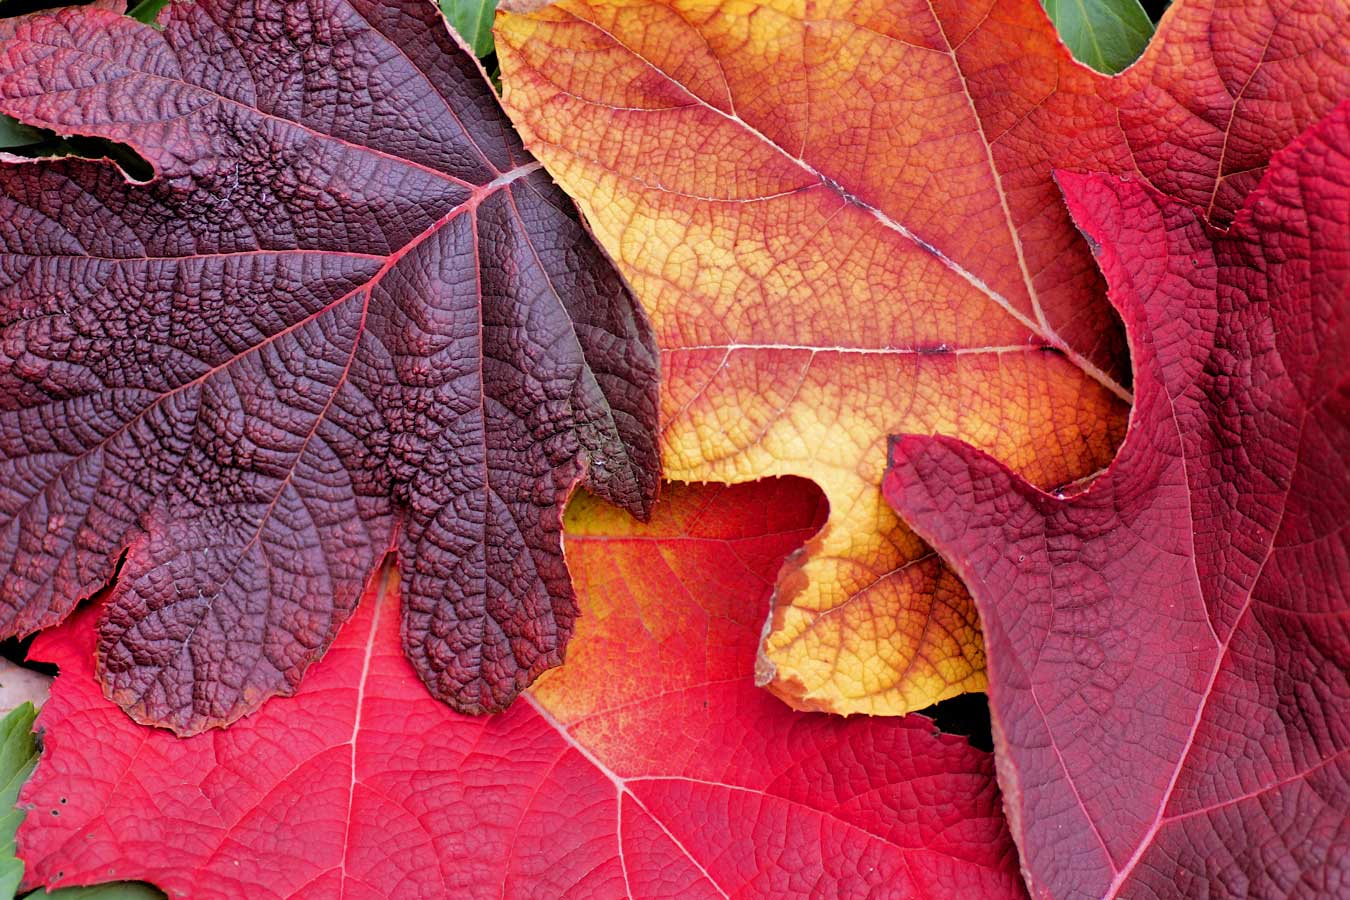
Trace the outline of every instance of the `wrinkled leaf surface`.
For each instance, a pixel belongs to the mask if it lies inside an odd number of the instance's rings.
[[[1132,338],[1137,377],[1132,427],[1117,461],[1084,492],[1068,498],[1042,493],[992,458],[952,439],[908,437],[897,441],[885,489],[902,514],[956,566],[977,600],[986,630],[999,775],[1034,897],[1337,896],[1350,882],[1346,811],[1350,806],[1350,158],[1349,102],[1279,155],[1226,234],[1209,229],[1194,210],[1137,181],[1061,174],[1070,209],[1094,245]]]
[[[208,0],[170,5],[159,30],[98,7],[0,21],[0,111],[60,133],[80,132],[131,145],[157,169],[150,184],[129,184],[111,164],[75,160],[0,164],[0,631],[22,634],[53,624],[108,581],[123,551],[126,560],[99,628],[98,666],[111,695],[137,719],[191,733],[238,718],[275,693],[290,693],[336,635],[386,551],[395,549],[404,578],[402,631],[405,650],[434,694],[465,711],[499,710],[543,670],[559,662],[577,611],[561,550],[561,503],[579,481],[637,514],[646,512],[657,487],[655,349],[642,313],[563,195],[519,144],[479,68],[430,4],[335,0],[316,4]]]

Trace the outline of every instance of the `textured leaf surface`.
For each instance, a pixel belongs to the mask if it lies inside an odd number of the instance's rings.
[[[1072,212],[1093,241],[1133,340],[1137,398],[1131,429],[1118,461],[1084,493],[1066,500],[1041,493],[995,461],[954,440],[910,437],[897,442],[886,492],[902,513],[956,565],[978,601],[986,632],[999,771],[1034,896],[1063,897],[1331,897],[1350,887],[1350,594],[1350,111],[1348,103],[1279,156],[1227,235],[1208,230],[1193,211],[1136,182],[1062,175]]]
[[[115,873],[152,879],[180,898],[364,897],[679,898],[826,896],[1018,897],[1023,893],[993,777],[992,758],[958,738],[935,734],[927,719],[851,719],[793,712],[754,686],[751,674],[762,617],[780,561],[820,525],[824,510],[819,492],[797,479],[736,487],[668,488],[649,526],[582,496],[569,513],[567,551],[584,611],[566,665],[539,680],[529,700],[489,719],[462,717],[427,697],[400,651],[394,596],[369,596],[294,698],[277,699],[232,727],[183,740],[134,724],[102,697],[88,661],[94,628],[87,612],[37,638],[34,653],[63,667],[41,719],[47,749],[23,799],[34,806],[19,842],[35,881],[78,881]]]
[[[737,481],[784,473],[812,477],[830,498],[831,523],[781,577],[762,657],[774,691],[798,706],[897,714],[985,684],[977,618],[963,587],[888,509],[880,494],[886,435],[900,431],[952,433],[998,456],[1038,486],[1060,485],[1104,467],[1124,430],[1125,406],[1115,391],[1128,368],[1125,346],[1090,254],[1068,220],[1051,167],[1138,174],[1224,223],[1269,157],[1350,88],[1345,0],[1183,2],[1172,8],[1144,58],[1117,80],[1075,64],[1035,0],[747,0],[565,0],[539,12],[501,16],[497,28],[507,105],[530,145],[582,208],[651,314],[663,352],[664,462],[672,479]]]
[[[8,713],[0,722],[0,897],[11,898],[16,897],[24,872],[24,865],[15,855],[15,834],[26,813],[15,805],[21,788],[38,761],[39,752],[31,729],[38,711],[31,704],[25,703]],[[119,882],[80,888],[69,888],[27,895],[35,900],[40,897],[55,900],[156,900],[164,895],[149,885]]]
[[[396,549],[404,576],[404,647],[434,694],[469,712],[497,709],[560,657],[577,610],[561,552],[560,504],[578,481],[642,515],[657,488],[655,351],[641,311],[580,224],[575,210],[519,145],[474,60],[453,40],[434,5],[338,0],[312,4],[210,0],[166,9],[162,32],[103,9],[75,9],[0,23],[0,110],[62,133],[77,131],[133,145],[158,171],[152,184],[129,184],[109,165],[81,161],[0,165],[0,630],[20,634],[55,623],[109,580],[120,553],[129,548],[99,633],[99,666],[112,696],[137,718],[188,733],[238,718],[273,693],[288,693],[331,641],[388,548]]]
[[[1138,0],[1043,0],[1043,6],[1054,24],[1058,34],[1075,58],[1100,72],[1111,74],[1120,72],[1139,57],[1154,32],[1153,24]]]

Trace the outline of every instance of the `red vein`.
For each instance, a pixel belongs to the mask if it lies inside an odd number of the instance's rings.
[[[718,892],[721,896],[730,900],[726,891],[711,875],[688,848],[672,833],[662,820],[649,810],[628,786],[628,780],[620,776],[602,762],[593,752],[578,741],[569,731],[567,727],[557,719],[536,699],[530,693],[522,693],[521,698],[530,705],[541,718],[576,752],[614,785],[616,792],[616,812],[621,809],[625,797],[630,798],[662,831]],[[616,842],[621,844],[623,835],[618,829],[616,820]]]

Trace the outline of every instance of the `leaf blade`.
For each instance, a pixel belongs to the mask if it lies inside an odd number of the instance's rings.
[[[23,877],[24,865],[16,856],[15,837],[25,814],[16,807],[20,789],[31,774],[38,760],[38,753],[31,734],[37,711],[31,703],[25,702],[0,719],[0,896],[15,896]]]
[[[498,0],[439,0],[440,7],[447,20],[469,45],[477,57],[483,59],[494,51],[494,43],[492,33],[493,16]]]
[[[6,392],[0,506],[13,535],[45,534],[31,561],[25,542],[5,545],[3,628],[22,633],[60,620],[78,600],[102,587],[124,547],[129,554],[102,629],[101,663],[112,692],[134,716],[188,733],[234,720],[274,693],[289,693],[338,631],[385,552],[396,549],[408,576],[405,640],[431,690],[464,710],[497,710],[561,656],[576,610],[561,551],[560,505],[579,480],[641,515],[655,493],[659,460],[653,445],[656,363],[649,330],[621,280],[585,232],[575,211],[516,142],[477,64],[455,41],[434,9],[351,1],[291,14],[280,5],[214,2],[168,6],[162,32],[97,7],[13,19],[0,61],[0,107],[36,125],[97,136],[136,147],[160,176],[147,186],[129,184],[109,167],[82,161],[0,167],[0,200],[11,223],[0,249],[22,276],[0,287],[8,354],[0,362]],[[329,106],[335,84],[366,98],[361,104]],[[81,278],[109,289],[62,301]]]
[[[1117,897],[1155,890],[1192,892],[1217,883],[1233,895],[1269,893],[1280,883],[1335,885],[1345,869],[1334,848],[1350,791],[1350,743],[1336,723],[1346,717],[1345,521],[1350,502],[1344,461],[1350,453],[1347,357],[1347,238],[1338,218],[1350,193],[1350,104],[1343,104],[1278,155],[1227,233],[1208,229],[1195,211],[1139,183],[1092,176],[1063,176],[1069,205],[1094,242],[1130,331],[1140,372],[1134,424],[1119,457],[1086,491],[1065,499],[1042,493],[956,440],[906,437],[895,442],[887,495],[966,575],[988,625],[996,748],[1010,783],[1021,784],[1011,811],[1033,894]],[[1295,716],[1284,708],[1303,683],[1327,685]],[[1063,627],[1075,609],[1092,611],[1076,629]],[[1103,756],[1114,760],[1110,777],[1099,766]]]
[[[24,863],[16,856],[16,834],[26,814],[17,804],[20,790],[32,774],[40,755],[33,733],[33,724],[38,712],[32,703],[26,702],[7,713],[0,721],[0,810],[4,811],[0,816],[0,895],[16,898],[24,875]],[[54,900],[159,900],[164,894],[150,885],[116,882],[87,887],[64,889],[53,892],[43,892],[40,896]]]
[[[823,520],[820,494],[801,481],[783,480],[731,488],[671,486],[645,525],[585,494],[568,511],[568,550],[585,612],[565,665],[532,687],[529,700],[490,720],[462,717],[428,699],[399,648],[396,584],[375,584],[336,644],[293,698],[278,700],[221,733],[180,740],[130,723],[102,697],[88,660],[93,625],[87,612],[38,638],[38,654],[61,659],[62,671],[43,719],[52,765],[41,768],[24,799],[44,811],[78,779],[83,787],[59,819],[37,814],[23,835],[36,881],[76,878],[109,865],[199,898],[237,896],[240,884],[264,883],[273,897],[361,890],[391,897],[414,890],[423,897],[666,895],[780,897],[804,881],[841,896],[906,887],[934,891],[950,886],[990,897],[1023,897],[987,756],[958,738],[936,735],[929,720],[844,720],[793,713],[752,685],[752,653],[775,569]],[[180,821],[139,815],[146,793],[183,811]],[[80,860],[61,859],[58,852],[71,834],[92,834]],[[179,837],[150,858],[135,849],[171,830]],[[921,825],[930,812],[944,817],[940,830]]]
[[[133,5],[129,7],[126,14],[130,17],[149,25],[154,25],[164,7],[168,5],[169,0],[138,0]]]
[[[42,132],[24,125],[11,117],[7,116],[0,116],[0,150],[10,150],[26,147],[41,142],[44,138]]]

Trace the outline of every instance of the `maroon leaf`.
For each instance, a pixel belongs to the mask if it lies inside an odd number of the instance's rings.
[[[886,491],[901,513],[960,570],[978,603],[986,635],[1000,780],[1033,895],[1058,897],[1278,897],[1343,895],[1350,882],[1350,594],[1350,104],[1345,104],[1281,153],[1226,235],[1205,227],[1196,212],[1135,181],[1061,175],[1071,211],[1092,242],[1133,340],[1137,391],[1131,429],[1117,461],[1087,491],[1066,499],[1041,493],[990,458],[952,440],[909,437],[896,441]]]
[[[560,503],[579,482],[641,516],[656,493],[656,350],[638,307],[567,201],[519,144],[475,60],[454,41],[431,3],[205,1],[172,4],[162,32],[102,9],[71,9],[0,24],[0,111],[57,132],[93,135],[132,145],[157,169],[153,183],[130,184],[108,163],[0,164],[0,629],[13,635],[53,624],[108,580],[122,551],[127,556],[97,642],[101,675],[112,697],[138,719],[191,733],[236,719],[274,693],[290,693],[337,633],[387,549],[397,550],[404,581],[403,646],[432,692],[462,711],[500,710],[541,671],[559,662],[577,610],[561,551]]]

